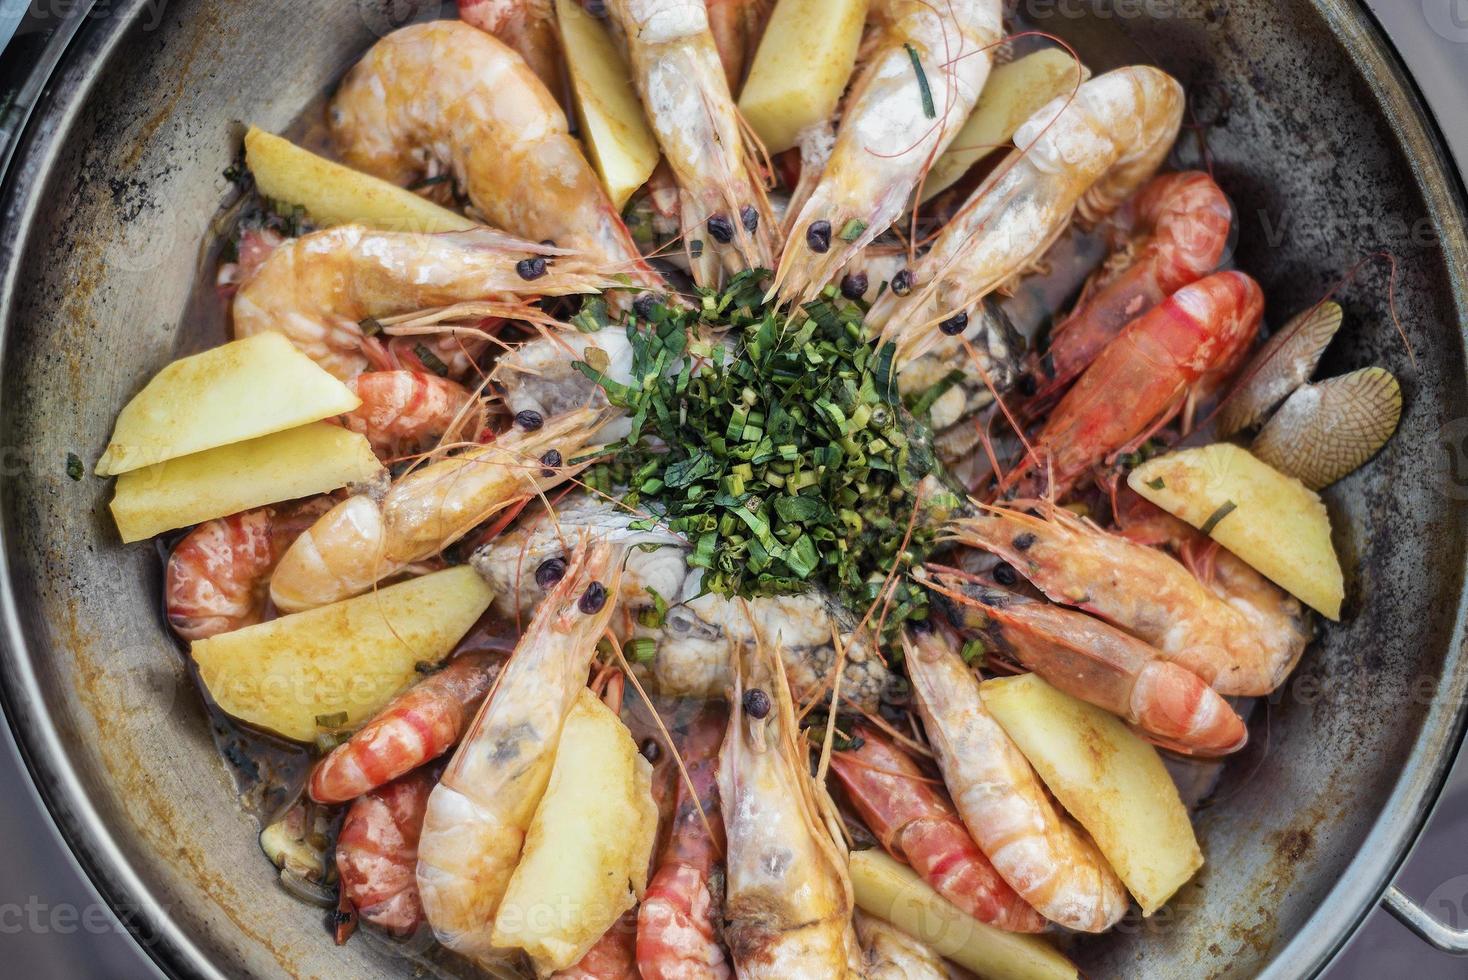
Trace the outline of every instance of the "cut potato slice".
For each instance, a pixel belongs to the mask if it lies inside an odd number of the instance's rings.
[[[1187,812],[1156,750],[1108,712],[1063,693],[1032,673],[986,681],[981,687],[984,705],[1022,752],[1055,797],[1087,831],[1147,916],[1158,910],[1204,864]]]
[[[1075,965],[1048,943],[1037,936],[1003,931],[973,918],[940,896],[914,871],[877,848],[851,853],[850,874],[858,907],[897,926],[962,967],[990,980],[1075,980],[1079,974]]]
[[[460,565],[347,600],[193,642],[191,651],[206,689],[221,709],[236,719],[299,741],[313,741],[320,727],[351,728],[366,722],[402,689],[419,676],[415,666],[440,662],[490,605],[494,593],[472,568]]]
[[[556,13],[574,94],[580,128],[589,154],[615,207],[620,211],[632,194],[645,183],[660,159],[660,148],[648,124],[631,79],[628,64],[602,23],[586,12],[577,0],[556,0]]]
[[[262,196],[302,207],[316,223],[324,227],[356,222],[380,230],[422,233],[458,231],[476,227],[474,222],[411,191],[314,154],[285,139],[251,126],[245,137],[246,163]]]
[[[924,181],[923,200],[928,200],[954,184],[974,165],[1009,142],[1020,126],[1054,98],[1071,93],[1079,83],[1089,79],[1091,72],[1081,64],[1079,79],[1077,75],[1078,62],[1066,50],[1050,47],[993,69],[973,111],[949,147],[934,164]]]
[[[128,472],[119,477],[110,507],[124,543],[141,540],[167,530],[183,527],[268,504],[327,492],[357,482],[369,481],[383,470],[366,438],[329,422],[319,422],[197,453]]]
[[[267,332],[174,361],[162,369],[120,412],[108,447],[95,468],[99,476],[111,476],[210,449],[263,436],[354,410],[361,402],[349,388],[294,347],[283,335]]]
[[[527,833],[523,853],[495,917],[493,944],[525,950],[542,976],[572,966],[644,894],[659,817],[651,792],[651,768],[620,719],[585,688],[565,721],[548,787]]]
[[[1332,542],[1329,518],[1322,499],[1297,479],[1279,472],[1243,448],[1229,443],[1216,444],[1178,451],[1143,463],[1129,474],[1128,485],[1147,500],[1200,529],[1266,577],[1331,620],[1338,620],[1344,595],[1343,574]]]
[[[832,116],[854,68],[868,5],[867,0],[779,0],[771,15],[741,93],[738,107],[771,154],[793,148],[801,131]]]

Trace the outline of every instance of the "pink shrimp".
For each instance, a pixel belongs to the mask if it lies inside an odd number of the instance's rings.
[[[324,496],[294,503],[263,507],[199,524],[177,544],[169,558],[165,575],[165,605],[170,625],[184,640],[198,640],[260,622],[264,610],[270,574],[292,542],[331,507],[331,499]]]
[[[941,784],[932,786],[912,758],[870,726],[859,727],[860,747],[831,755],[831,768],[861,817],[892,856],[911,865],[940,894],[976,919],[1012,932],[1042,932],[1047,921],[1006,883],[973,839]]]
[[[723,740],[725,723],[722,711],[708,712],[690,730],[681,744],[682,757],[695,792],[690,794],[687,783],[680,782],[669,838],[638,913],[637,966],[644,980],[680,980],[695,977],[717,980],[731,976],[729,964],[716,936],[721,915],[709,883],[725,847],[716,776],[719,750]]]
[[[1039,387],[1029,406],[1035,410],[1050,402],[1095,359],[1104,347],[1132,320],[1150,311],[1171,294],[1213,271],[1221,260],[1232,224],[1232,208],[1220,187],[1207,173],[1192,171],[1157,176],[1108,222],[1134,239],[1123,257],[1128,261],[1121,269],[1109,264],[1088,283],[1080,301],[1068,317],[1054,328],[1045,358],[1032,357],[1028,366]]]
[[[461,20],[498,38],[520,55],[550,93],[557,93],[562,87],[561,52],[552,0],[458,0],[459,15]]]
[[[929,586],[954,601],[954,617],[965,633],[982,637],[1023,668],[1035,672],[1061,690],[1122,717],[1157,744],[1187,754],[1206,757],[1224,755],[1241,749],[1248,738],[1243,719],[1199,676],[1165,659],[1155,648],[1090,616],[1012,593],[982,581],[951,573],[928,575]]]
[[[483,424],[482,414],[472,393],[454,381],[421,371],[393,370],[365,372],[347,383],[362,401],[361,406],[342,418],[346,427],[366,436],[379,456],[386,460],[424,448],[433,440],[452,432],[464,439],[474,439]]]
[[[950,526],[956,541],[997,554],[1054,601],[1077,607],[1105,619],[1155,647],[1163,657],[1206,680],[1219,694],[1258,696],[1274,690],[1291,671],[1310,640],[1310,625],[1298,602],[1231,557],[1224,567],[1232,579],[1211,588],[1165,552],[1111,533],[1058,507],[1044,519],[1009,508],[989,507],[982,515],[957,520]]]
[[[636,912],[628,911],[572,966],[552,974],[553,980],[639,980],[647,974],[640,973],[636,958],[637,921]]]
[[[413,934],[426,922],[415,876],[418,843],[429,796],[436,779],[421,770],[372,790],[356,800],[348,810],[337,839],[336,862],[344,905],[350,905],[362,919],[400,937]]]
[[[491,652],[468,652],[456,658],[443,669],[419,681],[395,699],[344,744],[338,746],[315,767],[308,785],[311,799],[325,804],[348,801],[430,761],[454,746],[497,676],[503,658]]]
[[[1096,464],[1148,436],[1181,410],[1194,389],[1215,383],[1218,373],[1238,364],[1258,332],[1263,310],[1263,294],[1257,283],[1243,272],[1229,271],[1216,274],[1182,288],[1149,313],[1131,322],[1110,342],[1060,402],[1032,443],[1032,450],[1000,483],[1001,492],[1014,488],[1021,497],[1038,497],[1045,489],[1049,470],[1049,492],[1056,498],[1064,495]]]

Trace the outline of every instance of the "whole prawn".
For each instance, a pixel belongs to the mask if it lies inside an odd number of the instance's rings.
[[[1128,901],[1124,887],[1088,836],[1055,808],[1026,759],[983,706],[978,683],[946,632],[931,628],[923,632],[909,631],[903,643],[917,707],[946,785],[969,832],[1006,881],[1043,916],[1066,927],[1086,932],[1102,932],[1114,925],[1125,913]]]
[[[241,283],[231,306],[235,335],[242,338],[266,331],[281,332],[318,364],[345,381],[373,366],[372,344],[363,332],[362,321],[485,299],[504,316],[546,323],[549,318],[525,301],[531,297],[590,292],[614,283],[582,258],[562,250],[519,240],[489,228],[434,234],[378,231],[359,225],[342,225],[283,242]],[[519,273],[522,263],[533,263],[545,273],[531,281]]]
[[[725,935],[740,980],[821,980],[861,976],[861,954],[852,925],[853,897],[844,854],[832,838],[810,774],[806,749],[801,748],[793,703],[781,663],[775,653],[761,644],[736,649],[733,667],[732,712],[719,761],[718,784],[728,842]]]
[[[1119,256],[1126,262],[1118,269],[1111,263],[1087,284],[1077,307],[1053,329],[1046,357],[1031,357],[1027,369],[1038,387],[1027,405],[1032,412],[1049,405],[1064,387],[1076,378],[1128,323],[1151,310],[1176,291],[1215,270],[1224,254],[1232,222],[1232,209],[1220,186],[1205,172],[1191,171],[1157,176],[1111,218],[1110,224],[1129,234],[1136,241]]]
[[[434,759],[454,745],[496,678],[501,658],[490,652],[469,652],[456,657],[444,668],[418,682],[387,705],[378,715],[318,763],[311,775],[307,789],[312,799],[323,804],[349,801]]]
[[[384,37],[348,72],[331,104],[328,117],[335,145],[346,164],[404,186],[448,173],[488,222],[532,241],[553,241],[608,273],[624,273],[645,288],[662,289],[661,279],[641,258],[630,235],[576,141],[570,135],[564,111],[524,60],[500,40],[466,23],[440,20],[406,26]]]
[[[491,695],[481,708],[430,797],[419,846],[418,885],[428,919],[441,943],[483,965],[498,961],[501,953],[492,942],[495,914],[518,861],[527,829],[548,784],[564,719],[585,683],[595,650],[611,616],[618,575],[612,549],[597,541],[584,538],[560,581],[525,630]]]
[[[578,467],[566,462],[588,447],[603,418],[596,410],[580,409],[526,428],[520,425],[492,442],[420,467],[395,480],[384,492],[360,493],[346,499],[316,521],[284,554],[271,581],[271,596],[278,607],[289,610],[311,608],[365,592],[377,582],[439,552],[496,513],[543,492],[576,472]]]
[[[553,0],[458,0],[458,11],[461,20],[498,38],[520,55],[549,93],[559,92],[562,86],[562,61]]]
[[[1227,754],[1242,748],[1248,738],[1246,726],[1235,710],[1198,675],[1167,660],[1153,647],[1097,619],[1075,611],[1026,598],[993,585],[955,573],[928,575],[929,586],[952,600],[956,619],[966,634],[984,639],[1022,668],[1033,671],[1063,691],[1124,718],[1155,743],[1185,754],[1207,757]]]
[[[813,299],[849,261],[902,215],[927,168],[956,136],[975,104],[990,72],[994,48],[1003,35],[1000,0],[954,0],[936,5],[925,0],[875,0],[870,15],[880,26],[880,41],[850,87],[837,137],[818,181],[793,219],[774,283],[782,300],[800,304]]]
[[[949,527],[956,541],[997,554],[1054,601],[1078,607],[1105,619],[1155,647],[1163,657],[1206,680],[1219,694],[1257,696],[1272,692],[1292,670],[1311,638],[1310,623],[1299,602],[1249,570],[1251,577],[1225,566],[1241,578],[1238,595],[1210,589],[1182,564],[1164,552],[1111,533],[1058,507],[1042,518],[1005,507],[988,507],[979,515],[957,520]]]
[[[426,921],[415,877],[419,838],[434,778],[422,769],[375,788],[353,801],[338,833],[335,858],[343,899],[361,918],[399,937],[414,934]]]
[[[634,79],[652,127],[680,189],[680,219],[694,278],[701,285],[718,286],[724,272],[773,266],[776,247],[776,223],[733,102],[703,0],[608,0],[608,8],[624,36]]]
[[[940,895],[979,920],[1009,931],[1040,932],[1047,921],[1012,889],[973,840],[943,788],[931,784],[911,757],[870,725],[862,725],[853,732],[862,741],[858,748],[837,752],[831,756],[831,769],[863,820],[891,855],[911,865]]]
[[[342,419],[346,427],[367,437],[379,457],[389,459],[421,449],[440,437],[457,433],[464,439],[476,438],[483,425],[483,411],[472,393],[455,381],[425,372],[399,369],[363,372],[347,383],[363,404]]]
[[[721,914],[719,890],[714,878],[726,846],[716,780],[718,754],[725,734],[724,711],[703,712],[681,741],[681,754],[692,791],[680,780],[668,840],[637,915],[637,967],[644,980],[686,980],[693,977],[722,980],[732,974],[717,935]]]
[[[1264,303],[1262,290],[1252,278],[1238,271],[1216,273],[1182,288],[1149,313],[1131,322],[1098,356],[1051,413],[1020,463],[1000,480],[998,489],[1033,498],[1047,492],[1059,499],[1096,465],[1142,440],[1183,409],[1196,390],[1238,367],[1259,331]]]
[[[165,572],[165,606],[170,625],[181,638],[192,642],[259,622],[263,613],[271,573],[293,540],[331,507],[331,498],[322,496],[290,504],[277,504],[207,521],[192,529],[171,552]]]

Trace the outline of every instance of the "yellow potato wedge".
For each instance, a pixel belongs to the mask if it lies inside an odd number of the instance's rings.
[[[190,649],[208,693],[223,711],[242,721],[298,741],[313,741],[320,727],[352,728],[365,722],[419,675],[414,665],[441,661],[484,612],[494,597],[491,590],[471,567],[459,566],[416,578],[357,597],[194,642]]]
[[[738,107],[772,155],[793,147],[801,130],[831,117],[853,71],[868,6],[867,0],[779,0],[771,15],[741,92]]]
[[[948,959],[988,980],[1075,980],[1080,975],[1075,965],[1046,941],[1036,936],[1007,932],[978,921],[938,894],[912,869],[876,848],[851,853],[850,871],[857,907],[889,922],[923,942]]]
[[[124,473],[119,477],[110,507],[124,543],[142,540],[166,530],[183,527],[268,504],[323,493],[354,483],[369,481],[383,470],[367,439],[330,422],[319,422],[250,440],[200,452]]]
[[[1147,500],[1200,529],[1266,577],[1327,618],[1338,621],[1344,594],[1343,573],[1332,542],[1329,517],[1322,499],[1294,477],[1283,474],[1240,447],[1226,442],[1171,453],[1143,463],[1129,474],[1128,485]]]
[[[1090,78],[1090,71],[1081,64],[1077,78],[1078,62],[1064,49],[1050,47],[996,68],[992,71],[973,111],[949,147],[933,165],[923,183],[923,201],[928,200],[954,184],[974,165],[1009,142],[1020,126],[1051,100],[1074,90],[1077,84]]]
[[[316,364],[281,335],[269,331],[177,360],[164,367],[120,412],[107,448],[96,467],[97,476],[112,476],[195,453],[289,429],[351,411],[361,402],[347,386]]]
[[[1147,916],[1158,910],[1203,865],[1203,857],[1183,803],[1155,748],[1141,739],[1112,714],[1063,693],[1032,673],[985,681],[981,687],[984,705],[1008,734],[1064,808],[1090,833],[1096,844]]]
[[[521,948],[531,957],[542,976],[575,964],[623,913],[634,906],[646,889],[649,862],[657,833],[658,813],[651,792],[651,768],[620,719],[588,690],[583,690],[564,724],[550,780],[527,833],[522,856],[496,914],[493,937],[495,946]]]
[[[285,139],[251,126],[245,137],[246,163],[262,196],[303,207],[315,223],[324,227],[357,222],[379,230],[425,233],[457,231],[475,227],[474,222],[411,191],[327,159],[298,146]]]
[[[602,22],[588,13],[576,0],[556,0],[556,13],[584,143],[614,206],[620,211],[632,194],[645,183],[660,159],[660,148],[648,125],[626,61]]]

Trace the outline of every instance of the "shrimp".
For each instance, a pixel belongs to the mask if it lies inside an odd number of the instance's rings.
[[[608,7],[625,38],[633,77],[652,128],[680,187],[680,217],[693,275],[699,285],[718,286],[724,272],[772,267],[776,248],[776,225],[762,181],[757,178],[709,23],[709,13],[702,0],[608,0]]]
[[[1038,383],[1029,410],[1041,409],[1084,370],[1119,332],[1131,321],[1151,310],[1172,294],[1216,269],[1224,253],[1232,222],[1232,208],[1220,187],[1208,173],[1193,171],[1157,176],[1111,218],[1111,222],[1135,237],[1121,257],[1128,263],[1118,270],[1109,265],[1088,283],[1075,310],[1053,329],[1046,357],[1031,357],[1028,375]]]
[[[1001,492],[1012,488],[1019,497],[1037,497],[1044,489],[1057,498],[1068,492],[1095,464],[1145,438],[1181,410],[1195,389],[1208,388],[1238,366],[1259,331],[1264,305],[1262,290],[1252,278],[1241,272],[1227,270],[1184,287],[1147,314],[1133,321],[1111,341],[1054,409],[1022,461],[999,482]]]
[[[630,911],[619,918],[597,942],[573,966],[552,974],[553,980],[640,980],[647,975],[639,972],[635,945],[637,937],[636,916]]]
[[[483,412],[473,394],[457,382],[421,371],[392,370],[365,372],[350,380],[348,385],[363,403],[342,419],[346,427],[367,437],[378,457],[391,458],[418,450],[439,437],[457,432],[467,439],[476,438],[483,425]]]
[[[858,910],[855,915],[855,927],[864,955],[865,970],[862,974],[865,980],[948,980],[950,974],[942,958],[930,947],[885,920]]]
[[[172,550],[165,571],[165,606],[170,624],[181,639],[192,642],[259,622],[263,614],[270,574],[292,541],[331,507],[331,498],[322,496],[295,503],[263,507],[202,523],[189,532]]]
[[[918,711],[946,785],[970,834],[1006,881],[1043,916],[1068,928],[1086,932],[1103,932],[1118,922],[1128,907],[1126,890],[1088,836],[1053,806],[1042,784],[1022,754],[983,706],[977,678],[966,666],[946,631],[931,629],[924,632],[909,631],[903,644]]]
[[[333,138],[344,163],[403,186],[447,173],[489,223],[532,241],[550,241],[579,254],[598,269],[626,274],[645,288],[662,289],[661,279],[643,260],[598,177],[569,133],[564,111],[519,55],[491,35],[462,22],[440,20],[406,26],[382,38],[348,73],[333,100],[328,115]]]
[[[362,321],[493,297],[505,316],[543,322],[549,319],[525,301],[529,297],[590,292],[615,282],[596,273],[586,261],[565,251],[519,240],[488,228],[436,234],[375,231],[361,225],[341,225],[282,243],[240,286],[231,307],[235,334],[239,339],[267,331],[281,332],[314,361],[340,379],[348,380],[368,369],[372,362]],[[520,270],[532,266],[545,274],[528,279]]]
[[[362,919],[400,937],[414,934],[424,923],[424,913],[415,876],[419,838],[434,778],[422,769],[375,788],[353,801],[338,833],[335,858],[343,899]]]
[[[835,144],[818,182],[792,222],[774,283],[781,300],[799,304],[812,300],[852,258],[901,217],[928,166],[943,152],[964,124],[989,76],[994,48],[1003,34],[1000,0],[951,0],[937,5],[926,0],[876,0],[871,12],[882,28],[877,48],[852,84]]]
[[[724,711],[718,710],[701,714],[682,740],[681,753],[692,792],[680,781],[668,840],[637,915],[637,966],[643,980],[723,980],[732,974],[717,936],[720,913],[720,898],[715,878],[725,845],[716,780],[717,761],[725,727]]]
[[[1043,519],[1008,508],[990,507],[981,515],[957,520],[949,526],[955,541],[998,555],[1055,602],[1075,606],[1107,620],[1155,647],[1167,659],[1206,680],[1219,694],[1257,696],[1274,691],[1294,667],[1311,638],[1310,623],[1299,602],[1256,575],[1239,597],[1213,592],[1179,562],[1163,552],[1107,532],[1059,507]]]
[[[379,581],[435,555],[495,513],[544,492],[578,471],[580,465],[566,462],[589,446],[603,417],[591,409],[581,409],[540,423],[530,430],[520,426],[490,443],[421,467],[395,480],[384,493],[359,493],[341,502],[297,538],[280,562],[271,581],[271,597],[278,607],[292,611],[318,606],[363,593]]]
[[[321,803],[341,803],[357,797],[432,760],[453,746],[492,684],[500,668],[500,656],[486,652],[468,652],[456,658],[444,668],[418,682],[396,698],[346,742],[338,746],[314,768],[307,789],[312,799]]]
[[[952,600],[956,619],[966,634],[983,638],[1018,665],[1036,673],[1061,690],[1124,718],[1151,740],[1164,747],[1195,756],[1218,756],[1240,750],[1248,738],[1245,724],[1229,704],[1198,675],[1164,659],[1155,648],[1090,616],[1011,593],[985,582],[948,575],[928,575],[928,585]]]
[[[772,0],[708,0],[706,5],[710,31],[724,71],[730,93],[737,92],[755,52],[773,7]]]
[[[441,943],[483,965],[495,962],[501,952],[491,943],[495,914],[519,858],[525,835],[548,783],[564,719],[585,684],[590,665],[614,606],[606,600],[619,586],[612,548],[584,538],[577,554],[517,644],[490,698],[484,703],[430,797],[420,842],[417,881],[429,922]]]
[[[940,787],[929,784],[918,764],[874,728],[863,725],[853,733],[862,741],[856,749],[833,753],[830,767],[864,822],[892,856],[911,865],[938,893],[975,918],[1008,931],[1042,932],[1046,920],[1011,888],[970,836],[949,796]]]
[[[1068,227],[1074,213],[1091,222],[1112,212],[1158,169],[1180,128],[1184,101],[1181,84],[1154,67],[1132,66],[1107,73],[1080,84],[1073,97],[1059,96],[1026,121],[1013,136],[1017,148],[979,187],[915,266],[901,273],[868,313],[867,324],[882,331],[882,340],[896,343],[903,363],[928,355],[950,363],[966,360],[964,340],[972,344],[985,371],[995,359],[984,349],[985,317],[969,316],[976,303],[1033,265]]]
[[[736,649],[732,666],[731,719],[719,757],[718,786],[728,841],[725,935],[740,980],[797,980],[860,977],[861,955],[851,921],[854,903],[845,857],[823,820],[817,787],[811,777],[806,750],[801,747],[794,706],[783,668],[774,652],[759,644]]]
[[[496,37],[518,53],[550,93],[558,92],[563,86],[561,55],[553,0],[457,0],[460,20]]]

